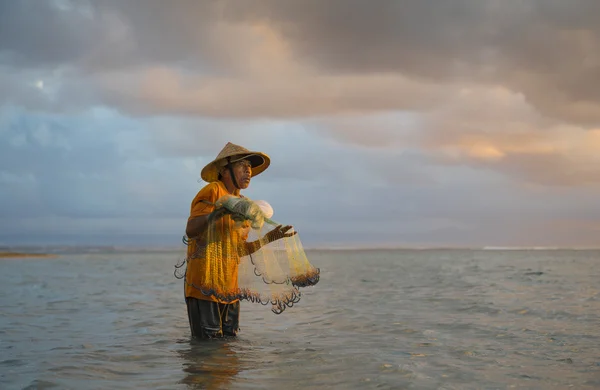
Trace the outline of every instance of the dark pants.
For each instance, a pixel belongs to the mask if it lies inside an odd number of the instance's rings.
[[[240,301],[230,304],[225,304],[188,297],[186,297],[187,311],[192,337],[204,339],[213,338],[218,338],[226,336],[236,336],[239,329]]]

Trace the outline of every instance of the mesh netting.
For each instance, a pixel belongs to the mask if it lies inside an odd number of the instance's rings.
[[[309,262],[298,235],[291,227],[286,231],[276,222],[270,219],[273,211],[265,201],[253,201],[244,197],[225,196],[219,199],[215,204],[216,210],[227,211],[222,216],[210,219],[206,233],[205,242],[199,243],[184,237],[184,243],[192,246],[193,250],[188,250],[188,255],[176,266],[175,275],[179,278],[184,278],[187,285],[192,287],[207,296],[211,296],[224,303],[232,302],[239,299],[271,306],[274,313],[279,314],[299,301],[301,296],[300,288],[312,286],[318,283],[320,271]]]

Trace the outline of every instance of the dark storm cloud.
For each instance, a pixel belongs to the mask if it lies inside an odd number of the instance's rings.
[[[262,24],[281,36],[290,51],[291,60],[315,69],[320,77],[335,74],[355,77],[383,73],[401,75],[418,82],[447,83],[485,83],[502,85],[522,94],[540,111],[551,116],[584,124],[597,124],[599,120],[598,108],[599,92],[593,80],[600,80],[600,29],[596,19],[600,12],[600,3],[593,0],[512,2],[464,0],[448,2],[420,1],[382,1],[375,3],[360,1],[278,1],[236,2],[178,1],[174,2],[148,1],[141,8],[138,3],[117,1],[79,2],[4,2],[0,51],[9,63],[39,67],[62,64],[100,71],[115,70],[135,74],[135,69],[143,66],[172,67],[193,74],[225,76],[245,71],[244,57],[239,53],[251,50],[244,46],[260,45],[259,37],[242,42],[249,27]],[[222,108],[223,115],[253,115],[264,108],[247,100],[246,106],[238,104]],[[403,108],[406,96],[399,90],[394,96],[387,92],[382,95],[397,101],[396,105],[367,103],[375,97],[364,100],[363,109],[380,109]],[[247,81],[236,84],[215,84],[239,92],[261,86]],[[182,100],[166,107],[176,112],[190,112],[190,108],[180,109],[186,102]],[[127,104],[128,91],[118,91],[122,99],[112,98],[112,104]],[[196,113],[209,112],[208,102],[196,101]],[[144,101],[144,97],[131,90],[130,98]],[[263,90],[263,95],[275,93],[272,88]],[[279,115],[295,115],[284,109]],[[300,109],[301,115],[310,115],[309,111]],[[297,101],[295,105],[306,106],[307,102]],[[344,104],[333,105],[344,111]],[[327,88],[327,79],[320,82]],[[267,110],[265,114],[278,114]]]

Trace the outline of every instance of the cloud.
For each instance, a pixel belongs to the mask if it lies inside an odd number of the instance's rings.
[[[449,93],[446,86],[419,83],[398,75],[388,74],[357,76],[287,74],[280,76],[256,76],[249,79],[186,76],[172,70],[162,69],[145,69],[138,76],[108,74],[97,82],[103,96],[105,104],[118,106],[135,115],[167,114],[194,115],[209,117],[266,118],[290,119],[317,116],[350,114],[399,109],[414,110],[423,110],[443,100]]]
[[[283,37],[297,57],[317,68],[349,74],[397,73],[415,80],[428,80],[439,83],[450,82],[471,82],[487,84],[501,84],[515,92],[522,93],[535,108],[546,115],[589,125],[599,123],[598,92],[589,82],[598,78],[600,70],[600,29],[594,18],[600,11],[600,5],[594,0],[584,0],[566,3],[557,1],[536,1],[516,4],[496,1],[465,0],[433,5],[426,1],[382,1],[376,7],[360,1],[306,2],[298,3],[269,1],[237,8],[239,20],[267,23]]]
[[[597,129],[551,121],[541,115],[519,94],[515,94],[502,88],[479,90],[467,90],[460,94],[444,109],[426,119],[424,125],[426,131],[421,133],[420,146],[431,151],[445,163],[464,163],[502,172],[514,178],[528,182],[546,185],[575,185],[598,184],[600,180],[600,170],[594,168],[598,162],[597,153],[600,147]]]
[[[504,87],[459,89],[453,97],[429,111],[427,115],[417,115],[404,113],[347,117],[342,119],[330,118],[319,120],[321,134],[355,146],[379,149],[420,150],[425,162],[442,166],[453,165],[467,165],[477,169],[499,172],[519,182],[541,185],[556,186],[596,185],[600,183],[600,171],[597,167],[600,146],[599,129],[578,126],[553,121],[537,112],[521,94],[514,93]]]
[[[595,83],[600,67],[597,1],[532,1],[524,3],[466,0],[438,3],[423,1],[383,1],[373,4],[354,0],[332,1],[177,2],[148,0],[142,5],[114,0],[86,1],[55,0],[43,3],[26,1],[0,3],[0,215],[2,234],[45,235],[83,231],[90,235],[180,232],[191,200],[201,185],[198,172],[229,141],[270,154],[274,164],[254,181],[247,195],[271,201],[281,222],[295,224],[309,243],[467,243],[554,242],[591,242],[600,216],[594,213],[599,178],[600,96]],[[580,237],[566,232],[569,228],[586,230]]]
[[[188,204],[187,195],[193,192],[197,183],[180,181],[181,175],[188,173],[185,160],[171,160],[158,154],[136,153],[138,149],[149,149],[143,143],[143,130],[136,124],[105,111],[98,111],[75,117],[65,117],[54,115],[29,115],[18,109],[11,111],[5,109],[3,113],[4,121],[0,127],[0,180],[4,189],[2,193],[3,202],[0,208],[0,217],[80,217],[87,218],[165,216],[172,217],[185,214]],[[165,209],[161,206],[175,198],[175,207]]]
[[[465,165],[440,165],[421,150],[372,147],[339,143],[334,139],[315,136],[316,128],[275,122],[264,131],[231,127],[220,135],[202,128],[215,128],[208,122],[183,121],[188,125],[167,143],[162,128],[170,122],[148,118],[144,121],[125,119],[112,111],[98,111],[75,117],[25,115],[16,109],[0,126],[1,145],[0,176],[2,183],[0,217],[2,228],[0,236],[22,241],[25,236],[58,242],[79,235],[79,242],[110,242],[109,236],[136,236],[137,242],[148,242],[149,237],[164,237],[156,242],[175,244],[180,238],[191,200],[203,184],[198,181],[199,169],[217,154],[226,139],[269,154],[274,162],[267,171],[254,179],[246,195],[254,199],[265,199],[274,206],[276,221],[294,224],[307,246],[340,244],[377,245],[508,244],[528,237],[528,230],[559,221],[570,227],[586,218],[588,227],[594,225],[600,216],[592,216],[596,197],[582,188],[545,189],[524,186],[501,175]],[[205,143],[196,157],[186,145],[194,138]],[[535,241],[549,243],[553,238],[539,233]]]
[[[96,37],[102,33],[101,24],[95,22],[88,9],[82,3],[51,1],[39,3],[35,1],[26,0],[17,2],[1,2],[0,7],[0,53],[5,63],[18,67],[22,66],[37,69],[47,66],[54,66],[77,60],[82,57],[93,44]],[[61,3],[67,7],[58,7]]]
[[[599,12],[596,1],[507,3],[465,0],[435,6],[435,13],[427,1],[384,1],[376,7],[362,2],[301,2],[259,1],[249,5],[226,2],[213,3],[182,1],[175,7],[163,2],[150,2],[144,7],[113,1],[82,3],[57,2],[40,5],[31,1],[3,5],[6,22],[0,53],[10,60],[4,62],[28,66],[68,66],[88,82],[79,88],[88,88],[99,104],[107,104],[137,115],[157,112],[193,115],[249,117],[292,117],[390,110],[426,110],[447,99],[458,84],[499,85],[523,96],[534,109],[547,116],[585,126],[595,126],[600,122],[597,90],[590,81],[598,78],[600,66],[599,29],[592,16]],[[69,93],[60,98],[70,100]],[[64,83],[72,78],[65,74]]]

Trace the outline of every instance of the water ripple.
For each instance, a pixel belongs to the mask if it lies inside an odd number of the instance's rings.
[[[70,255],[53,259],[0,262],[0,368],[0,389],[76,388],[81,389],[128,388],[179,389],[206,388],[250,389],[309,388],[377,389],[386,388],[455,389],[501,388],[560,389],[566,388],[591,389],[600,387],[598,346],[600,342],[600,290],[598,286],[597,253],[581,251],[318,251],[309,253],[312,262],[321,268],[321,280],[318,286],[305,290],[301,302],[278,317],[260,305],[242,304],[241,332],[238,338],[205,343],[190,340],[181,283],[172,277],[171,253]]]

